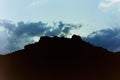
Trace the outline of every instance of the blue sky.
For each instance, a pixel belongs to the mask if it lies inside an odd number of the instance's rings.
[[[85,0],[0,0],[0,19],[5,19],[10,20],[14,22],[24,21],[27,22],[38,21],[51,22],[55,22],[62,21],[66,23],[72,23],[83,24],[84,26],[80,31],[82,35],[87,35],[94,30],[105,28],[109,26],[111,22],[111,18],[112,16],[105,12],[101,9],[99,7],[100,3],[106,1],[104,0]],[[108,12],[111,13],[111,12],[112,11]],[[87,33],[86,31],[87,28]]]
[[[32,40],[37,40],[40,36],[49,35],[57,35],[61,36],[64,35],[64,36],[73,34],[77,34],[83,37],[87,37],[84,39],[96,45],[104,47],[112,51],[120,51],[120,44],[118,45],[120,39],[119,36],[119,32],[120,22],[119,24],[120,18],[120,0],[0,0],[0,44],[3,45],[0,49],[0,53],[4,53],[15,50],[21,49],[26,44],[31,43],[34,41]],[[111,33],[114,34],[110,40],[109,43],[100,45],[105,42],[106,38],[109,39],[108,37],[111,36]],[[114,42],[111,46],[113,45],[117,47],[107,47],[111,45],[107,45],[111,43]],[[17,46],[16,47],[16,43],[21,43]],[[79,27],[81,23],[82,27],[80,29]],[[100,40],[103,42],[96,42]],[[46,23],[50,24],[52,25],[47,25]],[[4,50],[8,50],[9,51],[4,51]],[[5,42],[6,44],[3,43]]]

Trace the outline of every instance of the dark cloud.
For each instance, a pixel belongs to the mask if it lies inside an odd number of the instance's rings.
[[[48,25],[46,24],[41,22],[35,23],[29,23],[19,22],[18,25],[19,26],[15,29],[14,34],[18,36],[28,35],[29,36],[39,36],[44,34],[45,32],[46,31],[51,28],[46,26]]]
[[[78,25],[68,24],[64,24],[63,22],[59,22],[55,23],[52,25],[48,25],[47,23],[39,22],[31,22],[27,23],[23,22],[22,21],[17,23],[18,24],[11,23],[13,22],[9,21],[3,20],[5,21],[0,21],[0,26],[3,27],[8,35],[7,38],[7,45],[6,42],[3,42],[8,46],[6,46],[4,50],[7,50],[5,51],[1,51],[5,53],[6,53],[20,49],[21,49],[25,46],[23,45],[29,44],[35,42],[33,38],[35,37],[46,36],[66,36],[70,34],[70,30],[73,29],[79,28],[79,26]]]
[[[2,26],[8,30],[10,32],[11,32],[15,29],[16,25],[10,21],[6,20],[0,20],[0,26]]]
[[[45,35],[50,36],[66,36],[70,34],[70,30],[78,28],[80,28],[79,25],[67,24],[62,23],[64,22],[57,22],[59,23],[55,23],[53,27],[54,28],[49,29],[45,34]]]
[[[89,35],[85,38],[82,38],[85,40],[95,45],[96,46],[100,46],[105,48],[111,51],[117,52],[115,51],[120,51],[120,29],[119,28],[115,28],[113,29],[106,29],[94,32]]]

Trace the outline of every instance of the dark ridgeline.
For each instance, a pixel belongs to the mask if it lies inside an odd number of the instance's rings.
[[[87,42],[83,41],[79,36],[73,35],[71,39],[62,37],[61,38],[57,37],[41,37],[40,41],[36,43],[25,46],[26,47],[22,50],[17,51],[4,56],[0,56],[0,80],[120,80],[120,54],[117,53],[115,54],[104,49],[100,47],[96,47],[92,45]]]

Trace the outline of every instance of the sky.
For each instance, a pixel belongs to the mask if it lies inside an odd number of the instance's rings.
[[[87,34],[94,30],[103,28],[105,27],[106,29],[107,25],[106,24],[110,22],[111,16],[112,15],[107,14],[102,11],[102,8],[106,8],[110,7],[110,6],[115,4],[114,2],[108,3],[104,3],[104,0],[103,1],[99,0],[94,0],[90,1],[86,0],[0,0],[0,19],[5,19],[10,20],[14,22],[24,21],[26,22],[30,22],[41,21],[50,23],[51,22],[55,22],[62,21],[66,23],[69,23],[82,24],[87,27],[88,30],[87,31],[86,31],[86,27],[83,28],[84,32],[81,33],[81,35],[89,35]],[[89,30],[88,28],[88,24],[89,26]],[[114,1],[117,2],[117,0]],[[103,26],[104,25],[106,26]]]
[[[101,39],[104,35],[104,42],[107,37],[105,34],[109,35],[110,31],[113,33],[115,33],[117,29],[117,37],[119,34],[119,28],[120,22],[119,24],[120,18],[120,0],[0,0],[0,42],[3,46],[0,47],[0,53],[6,53],[10,51],[12,51],[23,48],[24,45],[35,41],[38,40],[38,36],[42,36],[46,35],[51,36],[55,35],[62,36],[68,36],[72,34],[77,34],[83,37],[86,37],[85,40],[90,42],[94,42],[95,39],[96,41],[92,44],[104,47],[112,51],[120,51],[120,45],[118,45],[119,42],[115,41],[118,43],[117,44],[114,42],[117,47],[115,45],[114,49],[107,46],[106,45],[110,44],[110,43],[102,45],[98,44],[97,41],[96,36],[100,37],[102,35]],[[114,35],[115,40],[119,40],[119,37],[116,38],[116,35]],[[18,46],[14,46],[19,42],[20,43]],[[99,32],[100,34],[97,33]],[[19,38],[17,37],[20,36]],[[15,47],[10,47],[13,46]]]

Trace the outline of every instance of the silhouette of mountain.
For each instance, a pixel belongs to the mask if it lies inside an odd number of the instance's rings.
[[[120,54],[118,53],[114,54],[113,52],[108,51],[105,49],[101,47],[96,47],[89,43],[82,40],[81,37],[77,36],[78,35],[73,35],[72,38],[56,37],[41,37],[39,41],[33,44],[26,45],[23,50],[21,50],[11,53],[7,55],[1,55],[0,58],[0,80],[119,80],[120,78],[119,76],[120,72]]]

